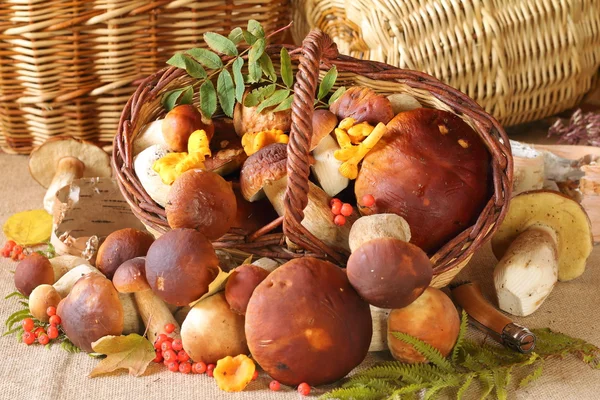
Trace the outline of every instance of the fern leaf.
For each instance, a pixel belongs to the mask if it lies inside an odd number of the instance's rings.
[[[391,394],[389,398],[399,398],[403,396],[404,395],[409,394],[416,393],[424,389],[427,389],[430,385],[431,384],[421,383],[419,384],[412,384],[404,386],[396,390]]]
[[[460,327],[458,337],[452,352],[451,357],[452,362],[456,362],[459,354],[462,348],[464,340],[468,327],[468,315],[464,310],[462,311]]]
[[[27,300],[28,298],[28,297],[24,295],[17,291],[16,291],[7,295],[4,299],[9,299],[13,297],[17,297],[18,298]]]
[[[330,392],[326,393],[319,397],[320,400],[330,399],[343,400],[378,400],[384,397],[378,390],[364,387],[358,387],[356,388],[346,388],[336,389]]]
[[[498,400],[507,400],[508,394],[507,388],[510,382],[510,373],[512,370],[512,368],[506,368],[508,369],[501,368],[503,369],[498,369],[493,371],[492,376],[493,374],[494,383],[496,394]]]
[[[481,384],[483,389],[482,394],[480,398],[482,400],[486,399],[493,390],[494,388],[494,379],[492,375],[492,372],[488,371],[485,371],[478,374],[478,378]]]
[[[430,362],[439,368],[448,371],[452,370],[453,368],[449,361],[439,352],[439,350],[428,344],[407,334],[400,332],[392,332],[392,335],[396,338],[406,343],[411,345],[422,355]]]
[[[541,377],[543,370],[543,361],[538,363],[540,364],[535,368],[533,372],[528,375],[520,381],[519,386],[520,388],[525,386],[536,380],[540,377]]]
[[[464,395],[470,386],[475,376],[475,374],[468,374],[462,385],[460,387],[457,393],[457,400],[462,400]]]

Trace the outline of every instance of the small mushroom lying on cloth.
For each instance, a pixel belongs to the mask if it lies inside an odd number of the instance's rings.
[[[43,201],[45,210],[52,215],[53,211],[56,192],[63,187],[69,185],[73,180],[84,177],[109,177],[113,175],[110,163],[110,156],[101,148],[89,142],[65,136],[50,139],[32,151],[29,160],[29,169],[33,178],[44,187],[48,188]]]
[[[14,283],[17,290],[22,294],[28,297],[37,286],[44,284],[52,285],[54,282],[54,271],[50,262],[47,258],[37,253],[32,253],[19,262],[14,273]]]
[[[526,316],[538,309],[550,293],[558,280],[567,281],[577,278],[584,272],[587,259],[591,253],[593,244],[589,218],[583,209],[577,202],[558,192],[544,191],[532,191],[523,193],[513,198],[510,203],[508,213],[492,239],[492,246],[495,256],[500,260],[494,271],[494,280],[500,308],[514,315]]]

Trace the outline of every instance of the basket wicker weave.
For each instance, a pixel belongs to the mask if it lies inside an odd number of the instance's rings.
[[[288,147],[288,185],[285,197],[285,215],[257,232],[251,233],[234,229],[214,243],[214,247],[258,255],[285,258],[300,257],[309,254],[344,263],[346,255],[338,253],[321,242],[302,226],[303,211],[307,204],[309,172],[309,145],[311,140],[313,105],[319,74],[336,64],[339,74],[336,84],[349,86],[368,82],[381,93],[403,92],[411,94],[426,106],[446,110],[459,116],[474,128],[483,139],[492,156],[494,193],[474,225],[449,242],[432,257],[434,264],[434,286],[445,286],[466,264],[472,255],[490,236],[506,211],[512,183],[512,158],[506,135],[496,120],[484,112],[475,102],[456,90],[423,73],[399,69],[382,63],[359,60],[338,54],[336,46],[330,37],[316,29],[306,37],[301,48],[288,48],[293,61],[298,64],[292,109],[292,124]],[[182,70],[167,67],[144,80],[128,102],[122,114],[113,150],[113,165],[123,194],[135,213],[154,234],[159,235],[169,230],[164,211],[147,195],[133,171],[132,143],[142,126],[164,115],[160,100],[163,92],[189,84],[193,80]],[[294,253],[282,247],[286,236],[307,251],[300,253]],[[267,50],[274,61],[278,58],[281,46],[270,46]],[[271,233],[283,223],[283,233]]]
[[[298,44],[311,28],[320,28],[334,38],[342,53],[359,58],[381,61],[392,65],[426,72],[467,94],[506,126],[540,119],[573,107],[595,83],[600,62],[600,6],[597,0],[505,0],[497,1],[465,0],[293,0],[294,39]]]
[[[107,145],[112,142],[122,109],[136,87],[136,82],[163,67],[166,60],[177,51],[205,44],[201,38],[206,31],[227,32],[251,19],[256,19],[267,29],[272,31],[289,19],[289,0],[157,0],[153,1],[133,0],[53,0],[43,1],[21,0],[5,0],[0,2],[0,148],[6,152],[27,153],[50,137],[65,134]]]

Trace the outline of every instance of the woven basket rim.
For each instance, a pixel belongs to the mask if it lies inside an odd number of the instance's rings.
[[[466,95],[425,73],[401,69],[384,63],[357,59],[339,54],[331,38],[319,30],[313,30],[300,47],[285,45],[269,45],[267,50],[272,57],[278,57],[281,48],[286,46],[294,62],[312,63],[316,70],[311,73],[315,85],[319,71],[326,70],[335,65],[339,72],[348,72],[378,81],[388,81],[403,84],[410,88],[429,93],[432,101],[441,102],[455,114],[468,121],[484,142],[491,156],[493,183],[493,193],[475,223],[447,243],[431,257],[434,264],[434,275],[445,273],[462,265],[491,237],[506,214],[512,186],[512,156],[507,135],[497,121]],[[184,71],[174,67],[166,67],[145,78],[127,103],[121,116],[114,141],[112,162],[120,189],[135,215],[147,226],[159,233],[169,230],[164,211],[147,195],[133,171],[131,149],[134,138],[133,133],[139,121],[140,112],[145,103],[158,98],[169,86],[186,75]],[[314,256],[344,263],[348,254],[332,254],[322,250],[324,244],[316,245],[311,241],[316,240],[300,223],[303,216],[302,210],[306,205],[306,193],[300,195],[290,188],[289,179],[286,197],[286,213],[277,223],[283,223],[285,235],[293,237],[300,246],[309,251],[301,254],[288,252],[284,254],[272,251],[273,246],[284,244],[284,236],[280,234],[266,234],[256,240],[256,236],[234,229],[214,243],[215,248],[239,250],[262,256],[288,258]],[[306,137],[294,132],[298,130],[297,124],[306,119],[306,111],[295,95],[292,111],[293,122],[289,146],[306,146]],[[288,174],[293,163],[304,163],[308,171],[308,148],[288,152]],[[310,83],[301,65],[300,70],[296,76],[295,94],[299,92],[296,86]],[[302,150],[306,151],[306,159],[289,160]],[[304,204],[302,208],[297,207],[290,212],[291,204]],[[308,102],[310,110],[312,120],[312,102]],[[255,240],[248,243],[249,236]],[[293,197],[298,196],[303,197],[299,200]],[[304,125],[304,129],[313,127]],[[308,174],[305,179],[308,186]],[[142,125],[151,121],[144,121]]]

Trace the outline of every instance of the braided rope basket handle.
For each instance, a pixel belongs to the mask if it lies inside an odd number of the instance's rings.
[[[287,172],[288,176],[287,187],[284,200],[285,213],[283,223],[283,229],[286,236],[296,244],[316,253],[326,255],[339,262],[343,261],[343,256],[325,244],[304,227],[301,223],[304,218],[304,210],[308,203],[310,165],[309,160],[310,145],[312,136],[312,123],[314,108],[314,101],[319,75],[321,59],[334,59],[339,55],[337,47],[329,35],[316,28],[308,34],[302,44],[302,53],[299,59],[299,70],[296,75],[296,82],[294,86],[294,99],[292,105],[292,121],[288,147]]]

